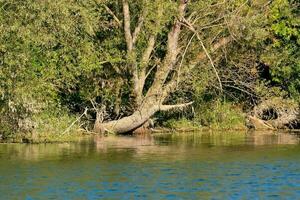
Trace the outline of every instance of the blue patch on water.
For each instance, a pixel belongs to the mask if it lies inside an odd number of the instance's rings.
[[[87,145],[75,150],[76,154],[68,154],[64,151],[63,155],[51,155],[51,159],[47,157],[37,160],[35,156],[30,160],[16,159],[8,162],[5,157],[0,159],[0,195],[0,199],[122,199],[214,199],[218,200],[229,199],[300,199],[300,149],[297,145],[286,147],[277,146],[273,147],[268,146],[257,149],[247,145],[236,147],[214,145],[214,149],[206,146],[189,146],[184,143],[181,147],[169,145],[152,147],[147,154],[147,149],[125,150],[112,148],[105,151],[96,151],[93,145],[90,151]]]

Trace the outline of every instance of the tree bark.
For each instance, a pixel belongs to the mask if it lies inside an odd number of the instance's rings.
[[[95,132],[99,132],[101,133],[105,132],[120,133],[125,133],[133,131],[141,126],[146,122],[158,111],[159,111],[159,107],[160,106],[148,104],[150,105],[146,105],[140,110],[136,110],[132,115],[125,117],[121,118],[121,119],[108,122],[100,123],[95,123],[94,130]]]
[[[151,98],[146,102],[137,110],[131,115],[126,117],[120,118],[122,119],[102,123],[98,120],[96,120],[96,122],[94,126],[94,131],[100,133],[108,132],[115,133],[124,133],[131,132],[135,130],[140,127],[150,119],[156,112],[161,111],[167,111],[173,109],[181,109],[186,107],[192,104],[192,102],[187,103],[183,104],[173,105],[162,105],[160,102],[154,101],[154,98]]]

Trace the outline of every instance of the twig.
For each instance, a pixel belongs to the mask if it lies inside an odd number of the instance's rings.
[[[197,33],[194,33],[188,42],[187,46],[186,47],[182,56],[182,58],[180,64],[178,68],[177,79],[176,87],[178,86],[180,74],[181,74],[181,67],[183,63],[186,53],[193,39],[196,34]]]
[[[188,21],[184,19],[184,20],[186,23],[188,28],[196,34],[196,36],[200,43],[206,55],[209,59],[214,71],[219,83],[221,93],[222,92],[223,92],[222,82],[221,81],[218,73],[215,66],[213,61],[207,50],[198,33],[194,28]]]
[[[119,27],[122,25],[120,21],[110,8],[108,8],[105,4],[103,5],[106,10],[109,14],[113,16],[113,17],[118,24]]]
[[[71,125],[60,135],[63,135],[68,132],[71,128],[71,127],[75,125],[75,123],[79,121],[84,115],[88,115],[87,114],[88,109],[86,107],[85,110]]]

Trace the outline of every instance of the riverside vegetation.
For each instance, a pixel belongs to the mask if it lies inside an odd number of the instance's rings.
[[[82,130],[99,133],[119,133],[144,132],[152,126],[166,127],[176,129],[184,127],[200,128],[205,127],[221,129],[238,129],[245,128],[245,122],[248,127],[259,127],[252,119],[257,119],[259,123],[270,128],[299,128],[300,76],[300,32],[299,1],[295,0],[236,0],[230,1],[216,0],[200,1],[178,0],[174,1],[160,0],[147,1],[119,0],[112,1],[102,0],[0,0],[0,136],[2,140],[17,141],[51,141],[68,140],[82,134]]]

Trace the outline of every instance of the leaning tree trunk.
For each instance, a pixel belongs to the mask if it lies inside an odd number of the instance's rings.
[[[94,128],[94,131],[97,132],[103,133],[103,132],[124,133],[132,131],[138,128],[144,124],[146,122],[158,111],[159,111],[159,107],[156,105],[150,104],[146,104],[148,105],[145,105],[141,108],[137,110],[132,114],[130,116],[124,117],[118,120],[111,121],[102,123],[96,121]]]
[[[156,112],[161,111],[167,111],[173,109],[181,109],[186,107],[192,104],[193,102],[186,103],[182,104],[172,105],[162,105],[161,102],[163,102],[166,97],[166,93],[161,93],[157,92],[155,96],[152,92],[144,98],[145,100],[139,108],[129,116],[121,118],[122,119],[106,122],[102,122],[98,120],[96,120],[94,127],[94,131],[100,133],[108,132],[117,133],[124,133],[131,132],[135,130],[140,127],[148,121]]]
[[[145,17],[142,14],[138,21],[138,24],[133,32],[131,32],[130,10],[129,5],[127,0],[122,0],[124,21],[124,32],[127,49],[128,67],[132,74],[134,86],[133,91],[134,91],[136,108],[132,115],[113,121],[107,122],[103,122],[96,120],[94,127],[95,132],[105,132],[103,131],[118,133],[124,133],[132,131],[140,127],[154,115],[157,111],[177,107],[182,107],[182,105],[168,106],[162,105],[163,102],[169,94],[171,87],[166,87],[165,82],[176,61],[178,53],[178,46],[179,34],[181,30],[181,21],[184,16],[187,2],[186,0],[180,0],[178,11],[179,11],[179,19],[176,19],[174,24],[168,35],[167,52],[162,65],[157,71],[152,85],[145,95],[143,95],[143,91],[146,79],[149,71],[147,73],[147,66],[154,47],[156,35],[152,34],[149,36],[148,45],[144,52],[140,61],[137,61],[135,45]]]
[[[194,67],[197,62],[193,63],[184,70],[180,70],[181,65],[178,61],[178,56],[180,51],[179,42],[179,38],[182,26],[185,22],[188,27],[192,26],[184,17],[186,13],[186,7],[189,0],[179,0],[178,13],[173,25],[168,34],[168,37],[166,45],[166,52],[165,56],[162,60],[161,65],[156,67],[156,70],[152,84],[146,92],[145,90],[145,83],[149,75],[154,73],[153,71],[154,67],[149,66],[149,61],[154,48],[157,36],[157,32],[149,33],[148,42],[147,46],[142,53],[142,57],[138,58],[135,46],[144,21],[145,13],[141,14],[135,28],[132,32],[131,29],[130,10],[129,7],[128,0],[122,0],[123,10],[124,33],[127,50],[127,67],[132,76],[133,88],[133,92],[135,99],[136,110],[129,116],[121,118],[122,119],[107,122],[103,122],[97,118],[94,127],[94,132],[107,132],[122,133],[131,132],[142,126],[158,111],[167,111],[171,109],[182,108],[192,104],[192,102],[188,103],[173,105],[162,105],[170,93],[174,91],[179,81],[179,77],[185,77],[184,73],[186,73]],[[225,45],[231,40],[228,39],[223,39],[213,45],[211,52],[212,52]],[[208,54],[204,48],[206,54],[200,53],[196,60],[201,60],[208,56]],[[163,15],[163,8],[160,8],[157,13],[158,17]],[[155,27],[160,27],[160,20],[153,22]],[[175,73],[170,73],[175,71],[178,73],[175,77]]]

